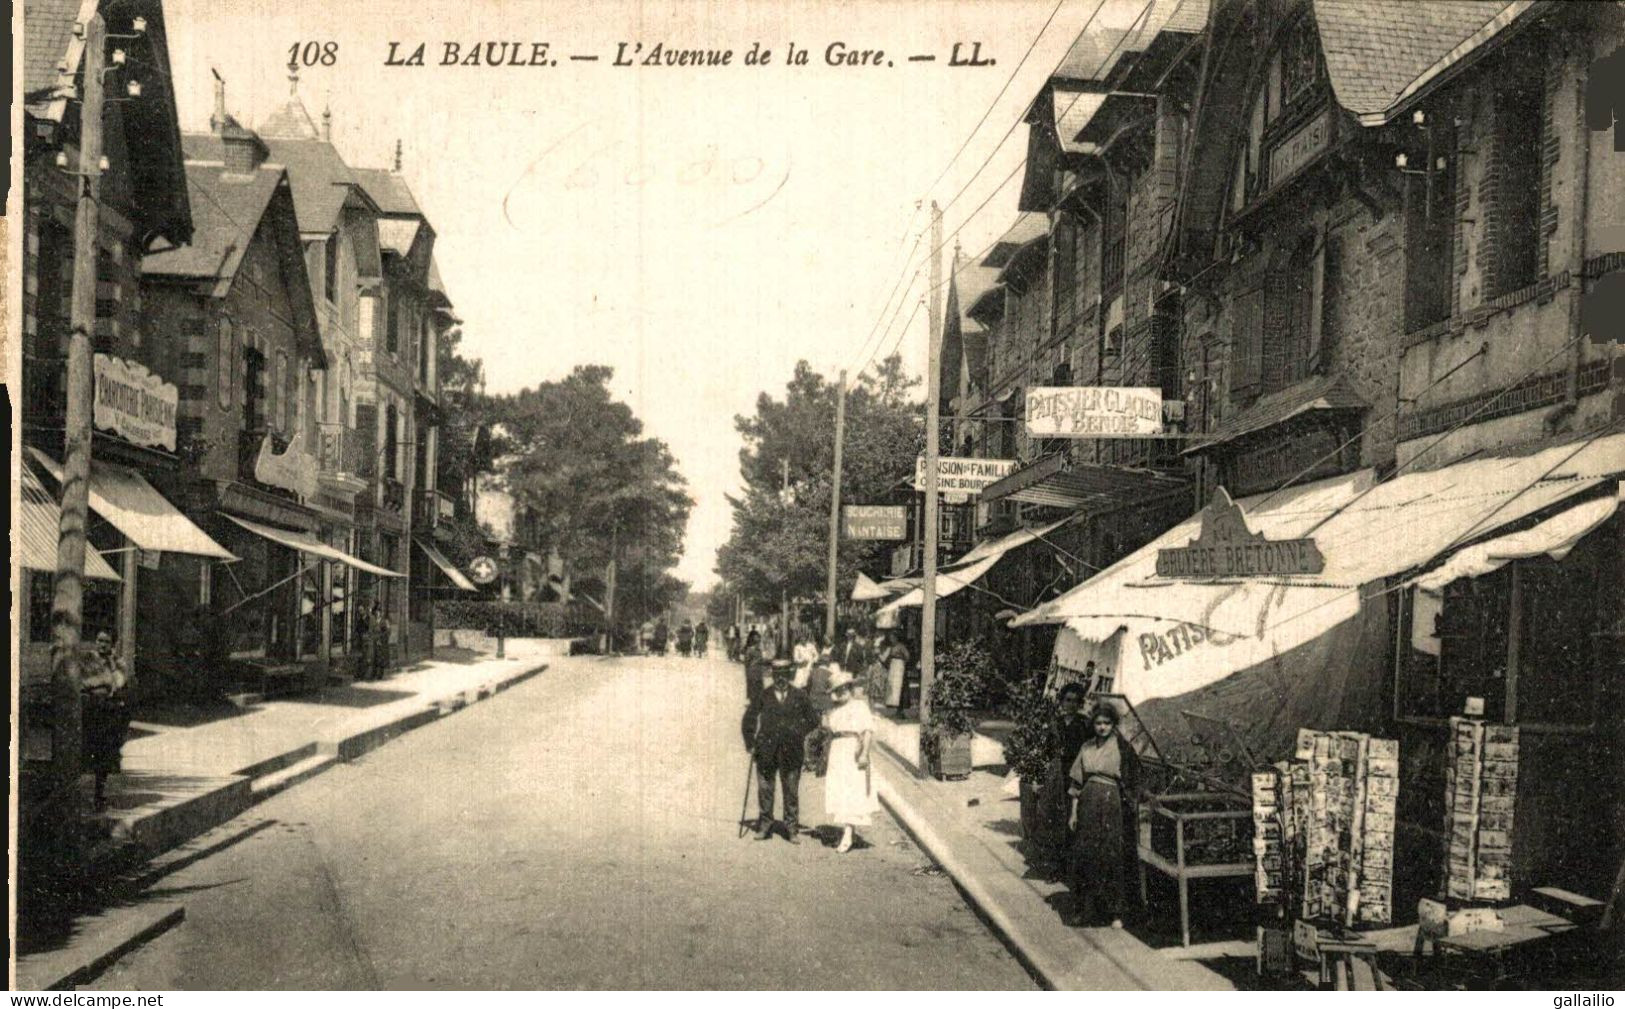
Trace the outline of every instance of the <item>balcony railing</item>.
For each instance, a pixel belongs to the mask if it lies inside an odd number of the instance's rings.
[[[356,430],[337,422],[324,422],[319,425],[317,447],[320,470],[323,474],[358,476],[362,473],[362,447]]]

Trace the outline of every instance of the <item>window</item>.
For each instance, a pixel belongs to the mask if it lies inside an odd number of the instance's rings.
[[[280,432],[286,433],[290,416],[289,403],[289,361],[286,351],[278,351],[272,396],[272,411],[276,421],[276,425]]]
[[[340,250],[339,236],[335,234],[325,242],[325,276],[324,291],[326,298],[329,302],[337,302],[338,259]]]
[[[392,294],[386,294],[386,323],[385,330],[387,351],[392,354],[397,354],[399,350],[399,307],[396,298]]]
[[[1307,16],[1302,16],[1284,31],[1279,52],[1280,70],[1280,105],[1283,110],[1291,108],[1301,100],[1316,95],[1322,80],[1322,69],[1318,36],[1314,26]]]
[[[228,317],[222,317],[218,324],[217,371],[218,395],[219,405],[223,408],[230,408],[234,381],[235,349],[232,320]]]
[[[1519,61],[1520,67],[1511,71],[1495,91],[1492,150],[1489,170],[1496,184],[1486,198],[1486,226],[1478,252],[1485,271],[1484,296],[1491,299],[1537,282],[1538,250],[1543,237],[1540,222],[1540,164],[1543,118],[1542,83],[1537,64],[1534,71],[1520,65],[1535,61]]]
[[[1268,293],[1263,339],[1262,381],[1263,391],[1274,391],[1307,377],[1320,326],[1314,313],[1316,289],[1322,276],[1322,249],[1311,231],[1277,251],[1267,283]]]
[[[384,421],[384,475],[391,479],[397,479],[399,474],[398,463],[398,414],[395,404],[386,405]]]
[[[265,407],[265,382],[266,360],[264,354],[245,339],[244,356],[245,361],[244,374],[243,423],[245,430],[258,433],[263,432],[267,425],[267,417]]]
[[[1232,371],[1230,385],[1230,394],[1232,399],[1254,395],[1259,391],[1262,380],[1263,350],[1263,292],[1261,288],[1254,288],[1240,293],[1233,302],[1231,334]]]

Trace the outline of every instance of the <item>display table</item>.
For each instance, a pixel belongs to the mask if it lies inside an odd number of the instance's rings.
[[[1251,855],[1252,808],[1238,797],[1216,792],[1169,793],[1149,800],[1142,811],[1139,847],[1141,902],[1147,899],[1147,866],[1173,879],[1178,892],[1182,946],[1190,946],[1189,881],[1193,879],[1250,878],[1256,873]]]

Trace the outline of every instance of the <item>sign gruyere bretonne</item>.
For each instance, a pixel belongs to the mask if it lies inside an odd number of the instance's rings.
[[[1160,389],[1135,387],[1040,387],[1029,389],[1026,398],[1026,428],[1029,436],[1068,438],[1126,438],[1156,435],[1163,432],[1163,401]]]
[[[955,457],[939,457],[937,489],[939,494],[963,493],[978,494],[988,486],[1013,473],[1019,464],[1014,460],[1005,460]],[[914,489],[925,490],[925,461],[923,456],[918,456],[916,462]]]
[[[1162,577],[1193,579],[1199,578],[1315,574],[1324,570],[1324,558],[1313,539],[1270,540],[1248,529],[1243,514],[1222,487],[1203,513],[1199,535],[1186,546],[1158,550],[1155,573]]]

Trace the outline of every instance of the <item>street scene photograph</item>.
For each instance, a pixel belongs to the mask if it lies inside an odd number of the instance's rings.
[[[1600,0],[380,0],[16,0],[1,373],[10,411],[9,991],[89,994],[319,991],[1170,992],[1519,992],[1496,1003],[1605,1009],[1625,985],[1625,2]]]

